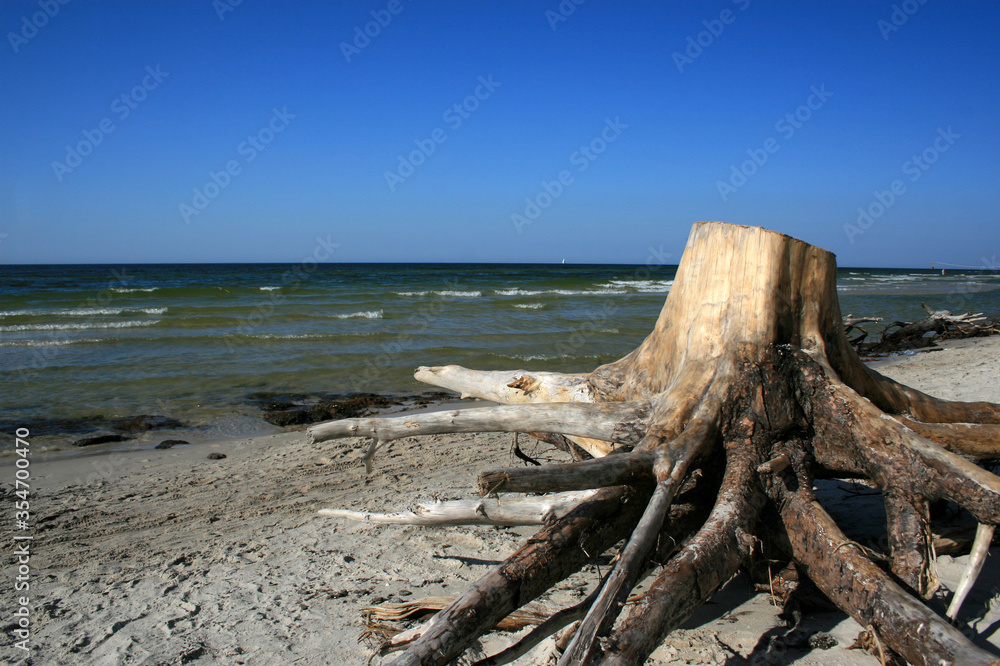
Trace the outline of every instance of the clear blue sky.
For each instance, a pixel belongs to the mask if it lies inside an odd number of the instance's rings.
[[[652,247],[678,259],[692,222],[718,220],[777,229],[836,252],[841,265],[923,267],[936,261],[977,266],[1000,253],[1000,7],[994,2],[770,2],[747,0],[692,3],[565,1],[559,0],[291,2],[256,0],[125,2],[0,1],[0,263],[297,261],[318,251],[317,237],[336,244],[335,261],[645,262]],[[858,226],[859,206],[876,214]]]

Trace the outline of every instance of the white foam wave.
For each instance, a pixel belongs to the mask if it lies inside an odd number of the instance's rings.
[[[432,294],[443,297],[454,297],[477,298],[482,296],[482,291],[476,291],[444,290],[437,290],[435,291],[422,291],[396,292],[397,295],[410,297],[413,296],[425,296]]]
[[[530,296],[539,295],[545,293],[544,291],[536,290],[527,290],[515,288],[505,289],[495,290],[494,293],[504,296]]]
[[[508,358],[524,361],[542,361],[563,359],[570,358],[592,358],[596,359],[599,357],[592,355],[556,354],[530,354],[528,355],[512,355],[508,356],[504,355],[498,355]]]
[[[547,294],[552,294],[570,296],[587,296],[594,295],[598,296],[609,295],[618,295],[628,293],[625,289],[609,286],[605,286],[597,289],[560,289],[538,290],[527,290],[515,288],[494,290],[494,294],[505,296],[535,296]]]
[[[544,307],[545,303],[528,303],[526,304],[514,304],[514,308],[529,309],[539,309]]]
[[[322,334],[250,334],[245,336],[257,339],[316,339],[330,337],[330,336]]]
[[[601,285],[606,289],[622,288],[631,289],[645,293],[664,293],[668,291],[673,284],[674,280],[612,280],[605,285]]]
[[[112,291],[119,293],[126,293],[147,292],[151,292],[156,291],[159,287],[152,287],[150,288],[112,288]]]
[[[154,325],[161,320],[139,320],[116,322],[108,322],[53,324],[26,324],[18,325],[0,326],[0,331],[5,332],[34,331],[84,330],[93,329],[110,329],[140,327]]]
[[[129,307],[119,308],[74,308],[0,311],[0,317],[33,316],[87,316],[116,315],[126,313],[162,314],[168,311],[166,307],[145,308]]]
[[[340,319],[358,318],[377,319],[381,319],[383,316],[383,310],[380,310],[374,311],[362,311],[338,315],[334,315],[335,318]]]
[[[627,290],[615,289],[587,290],[575,290],[557,289],[549,293],[552,293],[562,295],[593,295],[597,296],[626,294]]]
[[[263,286],[259,288],[262,291],[272,291],[277,290],[281,288],[280,286]]]
[[[0,347],[56,347],[74,344],[107,342],[116,338],[75,338],[71,339],[45,340],[26,340],[6,341],[0,342]]]
[[[434,294],[439,296],[448,297],[456,297],[477,298],[482,296],[482,291],[470,291],[448,290],[444,290],[442,291],[435,291]]]

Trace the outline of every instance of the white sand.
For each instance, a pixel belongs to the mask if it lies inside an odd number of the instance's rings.
[[[373,526],[319,517],[316,510],[327,506],[389,511],[434,498],[474,497],[474,473],[489,467],[516,464],[509,453],[510,435],[436,436],[395,441],[376,460],[375,473],[367,479],[360,462],[365,442],[356,439],[308,446],[301,431],[186,447],[78,457],[34,464],[32,570],[32,656],[35,664],[365,664],[372,652],[359,641],[361,607],[379,602],[456,594],[516,548],[535,528]],[[838,644],[829,650],[753,650],[763,635],[782,625],[767,595],[753,593],[744,578],[737,578],[655,653],[650,663],[759,664],[875,664],[879,661],[860,651],[845,650],[862,628],[839,612],[809,615],[805,628],[830,633]],[[1000,402],[1000,338],[969,340],[943,352],[921,354],[881,370],[897,380],[945,398]],[[1000,647],[1000,559],[992,557],[962,613],[969,632]],[[575,602],[598,577],[592,568],[566,581],[541,602],[553,609]],[[955,585],[965,558],[938,560],[945,585]],[[13,645],[7,624],[0,654],[13,660],[25,657]],[[500,634],[483,639],[484,650],[491,653],[511,639]],[[517,663],[546,663],[544,647]],[[5,487],[14,476],[8,459],[0,468]],[[207,460],[209,452],[224,452],[226,460]],[[10,587],[5,582],[4,609],[10,608]],[[846,505],[850,517],[859,505]]]

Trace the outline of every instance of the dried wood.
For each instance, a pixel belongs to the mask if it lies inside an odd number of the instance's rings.
[[[320,442],[343,437],[369,437],[385,442],[405,437],[433,434],[472,432],[555,432],[592,437],[629,445],[639,442],[645,432],[645,423],[649,410],[649,403],[629,404],[577,404],[555,405],[550,404],[503,406],[405,414],[391,417],[346,419],[318,424],[306,430],[311,442]]]
[[[462,525],[496,525],[500,526],[543,525],[564,515],[580,503],[592,497],[596,490],[552,494],[541,498],[524,499],[520,498],[500,500],[492,498],[440,501],[420,504],[412,510],[386,513],[362,512],[344,509],[319,509],[319,515],[372,523],[435,526]]]
[[[655,462],[662,453],[653,450],[617,454],[580,462],[536,467],[504,468],[484,471],[478,476],[477,484],[480,494],[485,495],[503,492],[517,492],[528,493],[566,491],[616,486],[643,480],[651,481],[654,475],[653,470]]]
[[[773,491],[781,505],[781,514],[796,561],[810,578],[836,605],[849,614],[862,626],[870,626],[881,640],[911,663],[919,665],[958,664],[965,666],[997,666],[998,660],[973,644],[964,635],[906,592],[883,571],[869,560],[865,551],[844,535],[803,484],[799,483],[797,491],[793,491],[784,484],[775,484]]]
[[[492,470],[479,479],[483,492],[607,486],[543,528],[518,551],[436,615],[395,664],[447,664],[500,620],[631,533],[610,585],[591,604],[563,660],[567,663],[642,663],[662,639],[728,579],[764,543],[789,550],[794,562],[841,608],[867,627],[886,655],[892,650],[914,663],[997,663],[874,565],[867,552],[848,541],[811,495],[814,476],[844,475],[868,480],[886,493],[892,571],[921,595],[935,587],[927,502],[944,498],[971,512],[984,525],[1000,524],[1000,478],[975,463],[1000,459],[1000,404],[939,400],[888,379],[863,364],[844,332],[844,322],[837,301],[835,259],[830,253],[784,235],[757,228],[711,222],[694,225],[669,295],[651,332],[635,351],[590,373],[565,375],[525,370],[483,372],[452,366],[418,368],[418,380],[513,407],[386,419],[365,419],[317,426],[321,438],[365,434],[379,440],[418,434],[492,429],[536,433],[578,455],[581,448],[599,460],[550,468]],[[709,517],[674,521],[673,493],[691,483],[701,493],[722,467],[725,472]],[[986,326],[978,315],[929,310],[928,321],[884,336],[977,330]],[[627,592],[651,567],[668,556],[657,579],[616,629],[611,626]],[[697,428],[704,432],[705,450],[686,456],[681,435]],[[767,502],[780,521],[758,526],[757,518]],[[634,447],[632,453],[611,453],[622,445]]]
[[[971,553],[970,559],[957,587],[952,601],[947,611],[947,616],[952,619],[956,619],[961,607],[978,576],[986,559],[993,537],[995,529],[995,525],[987,525],[979,524]]]

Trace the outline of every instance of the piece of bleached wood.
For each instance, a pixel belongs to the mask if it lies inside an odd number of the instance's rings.
[[[323,509],[319,511],[321,515],[375,523],[443,526],[450,525],[494,525],[511,526],[544,524],[565,514],[581,502],[592,496],[597,491],[558,493],[532,499],[516,498],[499,500],[494,498],[442,501],[419,504],[414,510],[388,513],[377,513],[338,509]]]
[[[957,616],[964,601],[975,582],[983,566],[990,547],[995,529],[994,525],[979,524],[968,563],[958,585],[954,596],[947,611],[947,617],[954,620]]]
[[[463,397],[475,397],[505,404],[564,402],[594,402],[594,397],[586,375],[518,370],[502,371],[482,371],[472,370],[456,365],[433,367],[422,366],[415,371],[414,378],[424,383],[456,391]]]
[[[455,391],[463,398],[473,397],[505,404],[548,403],[590,403],[607,401],[598,399],[587,375],[529,371],[524,370],[486,371],[471,370],[457,365],[419,367],[413,377],[424,383]],[[615,447],[608,441],[590,437],[567,435],[568,439],[594,457],[601,457],[611,452]]]
[[[548,432],[589,437],[627,444],[636,444],[645,433],[645,422],[649,413],[649,403],[645,401],[633,403],[507,405],[494,407],[415,413],[379,418],[357,418],[326,422],[310,427],[307,432],[311,442],[320,442],[343,437],[372,437],[382,442],[417,435],[472,432]]]

